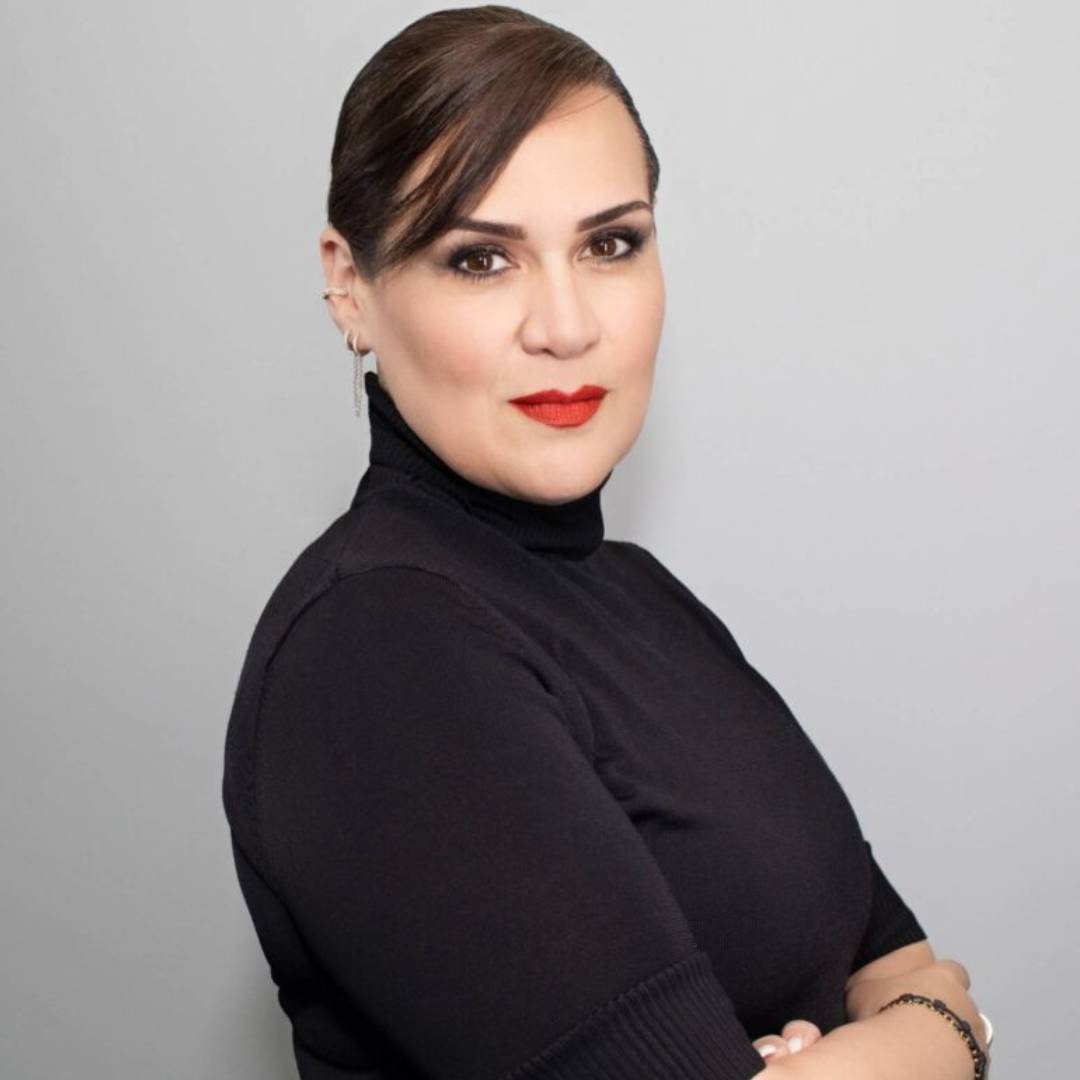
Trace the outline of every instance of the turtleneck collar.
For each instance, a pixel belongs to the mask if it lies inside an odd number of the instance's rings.
[[[613,470],[590,492],[569,502],[553,505],[532,502],[477,485],[460,475],[432,451],[409,426],[374,370],[364,374],[371,434],[370,472],[385,469],[410,478],[452,500],[465,511],[495,527],[528,550],[580,559],[592,553],[605,537],[600,493],[612,474]],[[359,502],[365,484],[363,480],[351,505]]]

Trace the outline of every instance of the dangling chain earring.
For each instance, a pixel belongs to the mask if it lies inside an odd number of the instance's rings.
[[[351,340],[352,330],[345,333],[345,345],[354,356],[354,367],[353,390],[355,415],[359,417],[363,415],[362,399],[363,395],[363,359],[370,350],[359,350]]]
[[[354,410],[357,417],[363,416],[362,400],[363,396],[363,359],[371,350],[358,350],[352,339],[352,335],[358,331],[346,331],[344,335],[346,348],[354,354],[354,371],[353,386]],[[348,296],[348,289],[333,287],[329,287],[322,290],[322,296],[324,300],[331,296]]]

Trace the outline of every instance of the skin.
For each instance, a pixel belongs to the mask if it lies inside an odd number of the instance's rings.
[[[603,88],[585,88],[566,98],[524,138],[470,218],[524,226],[526,239],[510,239],[484,232],[452,230],[401,268],[369,282],[356,269],[344,237],[330,225],[320,234],[319,247],[326,285],[347,289],[347,296],[328,298],[329,312],[340,333],[351,332],[357,347],[377,354],[379,378],[413,431],[455,471],[483,487],[539,503],[561,503],[591,492],[630,450],[645,422],[665,308],[665,286],[652,211],[638,207],[582,234],[575,225],[584,216],[637,199],[649,204],[646,161],[637,130],[621,102]],[[609,390],[596,414],[579,427],[549,427],[522,414],[509,399],[552,387],[570,393],[587,382]],[[845,992],[861,980],[905,974],[936,960],[928,941],[900,948],[851,974]],[[787,1040],[800,1036],[803,1050],[822,1037],[820,1029],[809,1020],[793,1019],[777,1034],[754,1039],[755,1048],[775,1047],[771,1061],[795,1052]],[[490,245],[499,252],[457,261],[467,271],[504,270],[498,276],[474,281],[458,277],[445,265],[455,249],[466,243]],[[645,241],[633,257],[605,262],[604,258],[629,249],[624,239],[605,239],[605,232],[626,225],[641,228]],[[432,161],[421,161],[406,184],[419,183]]]
[[[839,1025],[817,1041],[809,1053],[802,1052],[768,1060],[763,1075],[804,1080],[834,1080],[838,1077],[875,1077],[904,1080],[919,1076],[923,1080],[969,1080],[973,1074],[970,1052],[949,1026],[930,1016],[928,1009],[892,1008],[880,1011],[899,995],[909,992],[934,999],[942,998],[970,1029],[981,1050],[986,1053],[988,1030],[970,993],[970,974],[960,962],[946,958],[901,974],[888,976],[864,975],[849,985],[844,1001],[852,1021]]]
[[[649,204],[645,155],[635,126],[621,102],[604,89],[587,88],[564,100],[525,137],[469,218],[524,226],[525,241],[454,229],[400,269],[367,282],[354,267],[345,239],[330,225],[320,235],[320,252],[327,285],[347,288],[348,295],[327,300],[338,331],[352,331],[358,347],[375,351],[380,379],[409,425],[440,458],[473,483],[519,498],[549,505],[572,500],[594,489],[632,447],[646,419],[665,307],[665,286],[651,208],[630,210],[604,226],[582,233],[575,228],[580,218],[637,199]],[[509,399],[549,388],[572,393],[586,383],[609,390],[595,415],[579,426],[555,428],[524,415]],[[503,270],[495,277],[477,281],[457,277],[444,263],[462,243],[489,244],[499,252],[458,262],[466,271]],[[631,247],[623,238],[604,238],[607,231],[632,224],[646,235],[635,256],[613,260]],[[409,186],[422,178],[426,162],[421,162]]]
[[[857,983],[874,978],[885,978],[907,974],[919,968],[933,964],[937,959],[929,941],[925,940],[902,947],[874,960],[852,973],[845,985],[845,996]],[[809,1020],[793,1019],[783,1026],[779,1034],[769,1034],[752,1041],[757,1050],[768,1049],[767,1060],[771,1062],[808,1048],[822,1036],[820,1028]],[[853,1021],[866,1018],[865,1014],[848,1006],[846,1019]],[[801,1043],[787,1041],[801,1038]]]

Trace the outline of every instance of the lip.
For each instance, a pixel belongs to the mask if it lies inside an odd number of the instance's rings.
[[[536,404],[548,402],[575,402],[601,398],[608,392],[605,388],[590,384],[586,384],[569,394],[557,389],[548,389],[511,399],[512,404]]]
[[[511,403],[525,415],[549,426],[560,427],[570,427],[582,425],[597,412],[607,392],[605,388],[588,384],[570,394],[554,389],[545,390],[513,399]]]

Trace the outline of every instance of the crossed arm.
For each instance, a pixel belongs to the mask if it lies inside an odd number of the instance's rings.
[[[866,964],[851,974],[845,984],[845,993],[858,981],[867,977],[889,977],[904,974],[917,968],[936,962],[936,957],[928,940],[924,939],[901,947]]]
[[[845,999],[848,992],[856,983],[865,978],[898,976],[935,962],[936,957],[928,940],[924,939],[901,947],[877,958],[853,972],[844,985]],[[802,1037],[802,1046],[808,1048],[823,1036],[820,1029],[809,1020],[795,1019],[788,1022],[778,1035],[761,1036],[752,1042],[756,1049],[769,1046],[779,1050],[784,1047],[784,1042],[794,1036]],[[865,1018],[846,1011],[846,1020],[850,1022]]]

